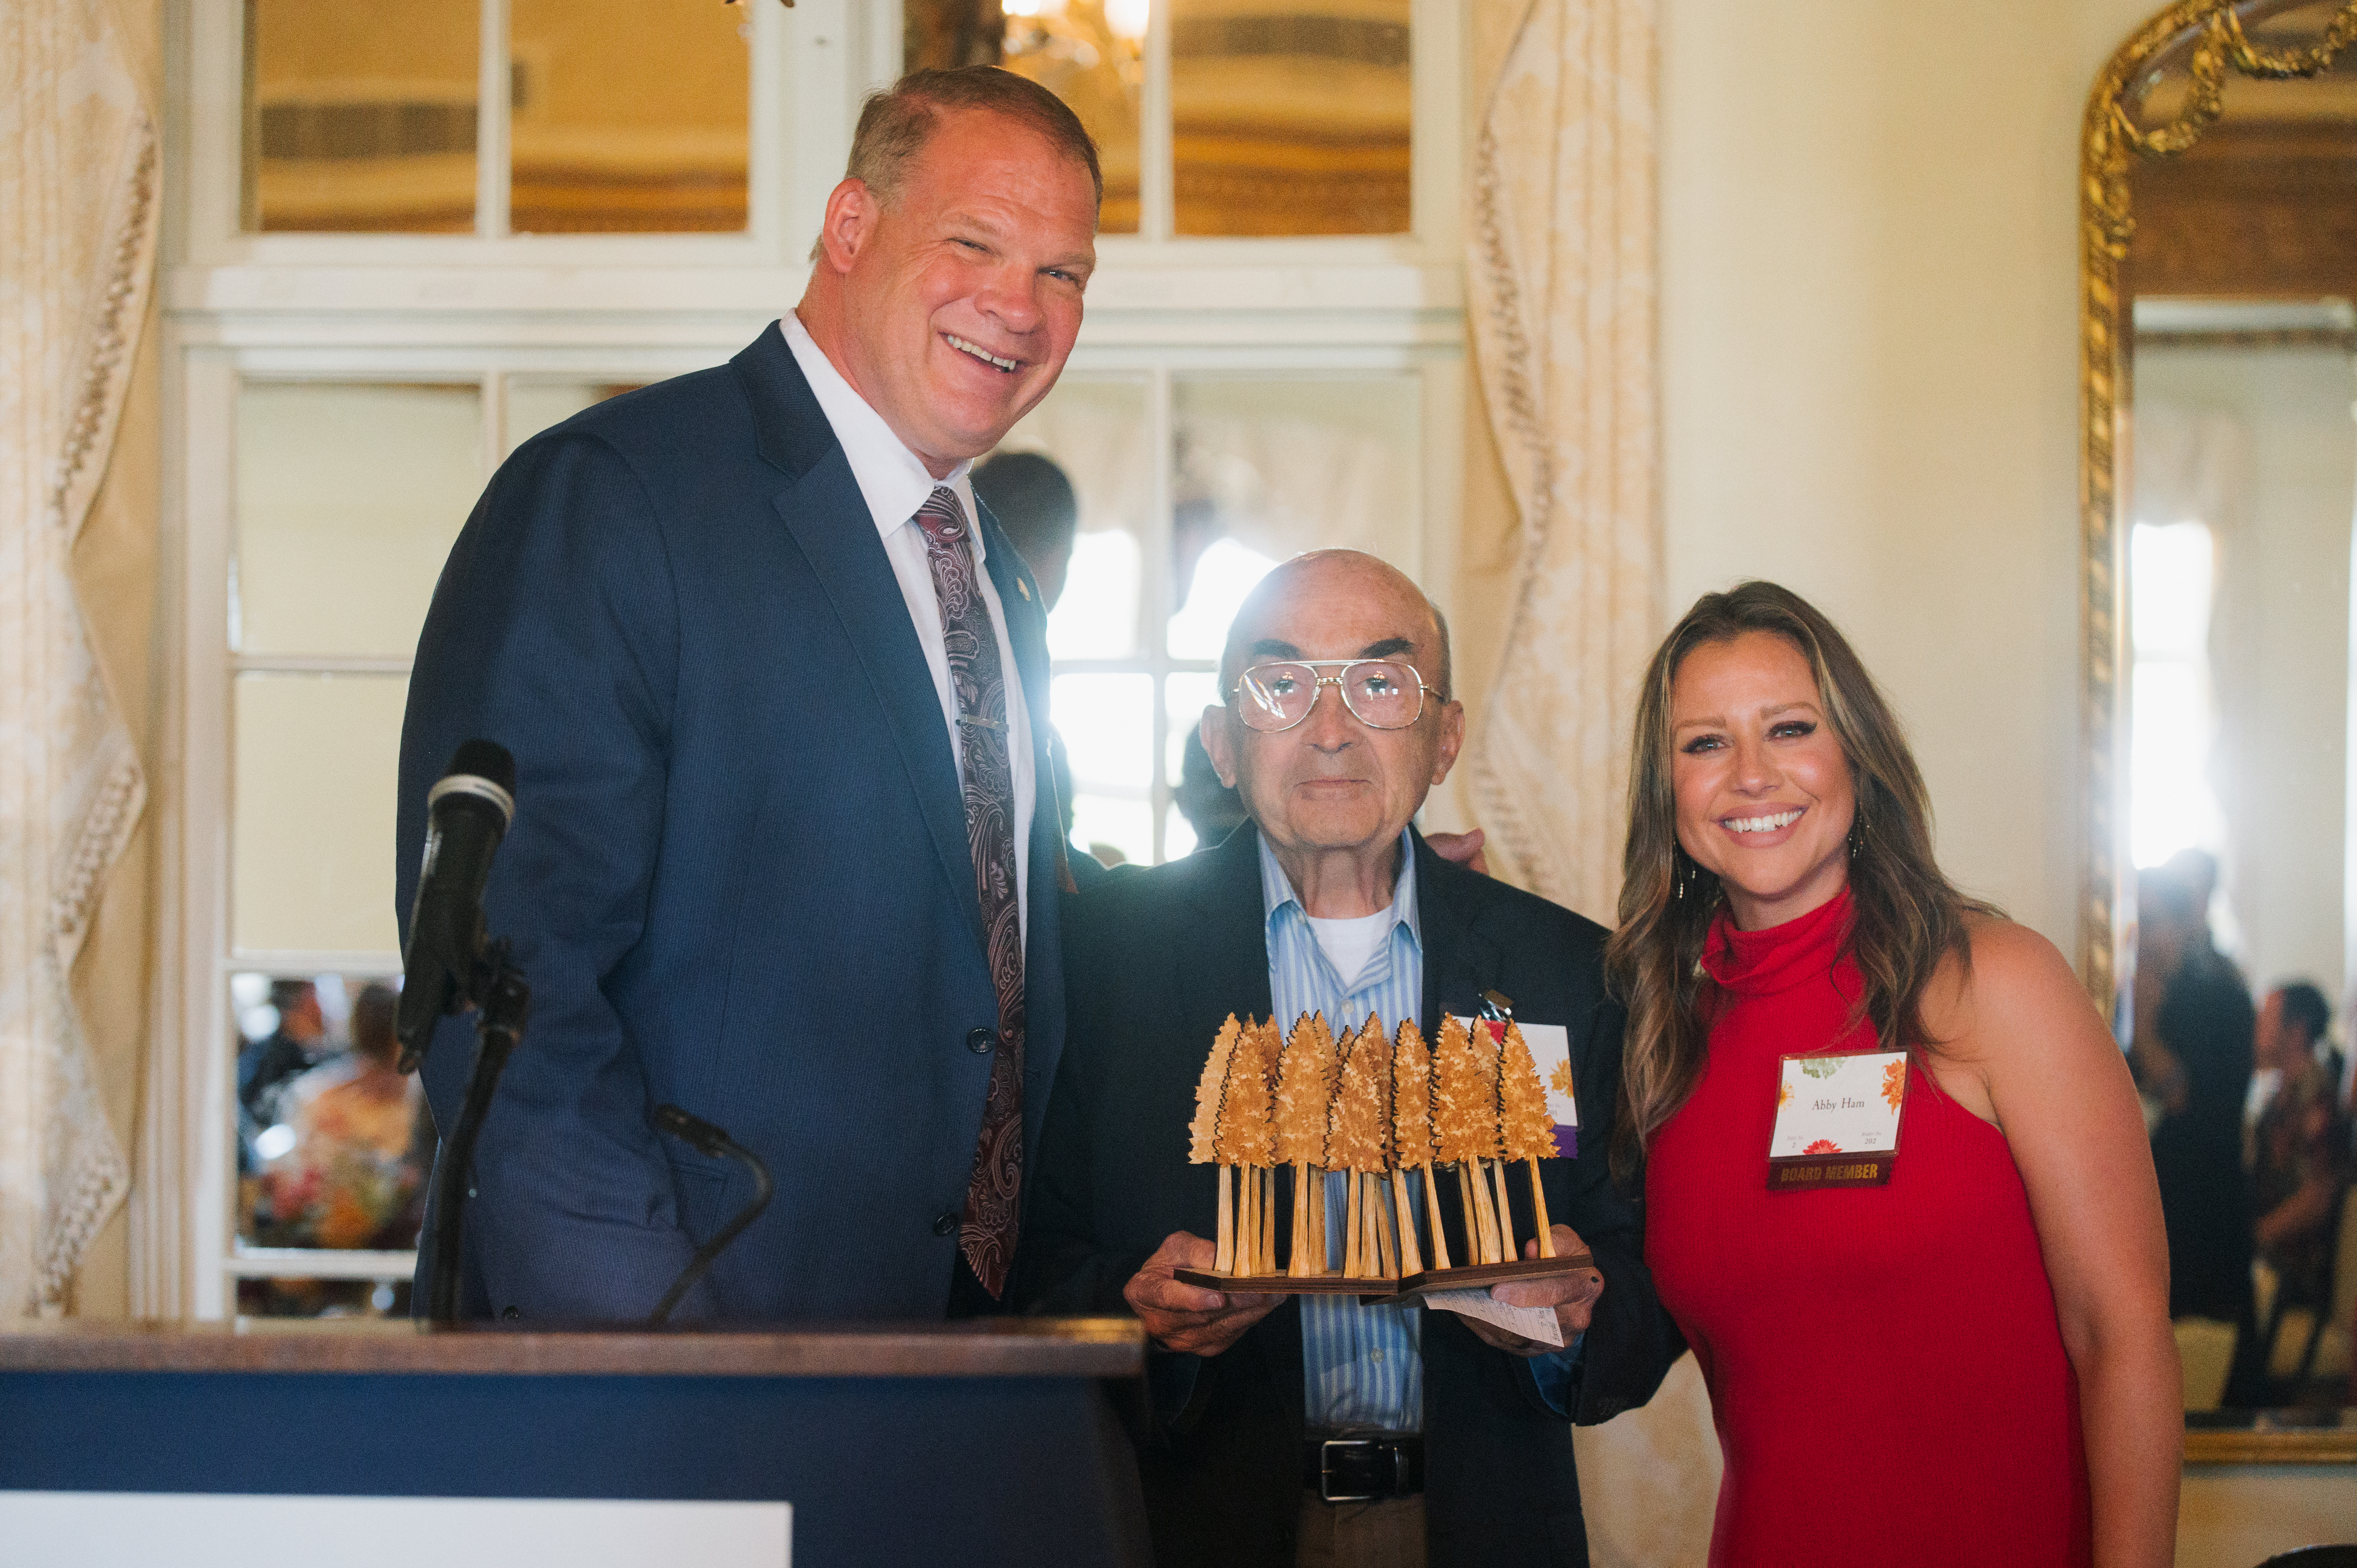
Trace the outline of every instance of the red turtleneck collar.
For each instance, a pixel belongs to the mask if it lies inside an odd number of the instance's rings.
[[[1852,896],[1846,883],[1835,896],[1819,908],[1785,923],[1749,932],[1736,928],[1726,907],[1718,910],[1706,941],[1701,962],[1706,972],[1723,989],[1735,995],[1756,996],[1773,994],[1824,975],[1833,968],[1851,925]]]

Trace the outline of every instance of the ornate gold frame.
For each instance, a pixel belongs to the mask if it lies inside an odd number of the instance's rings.
[[[2126,499],[2129,453],[2130,363],[2119,276],[2134,227],[2128,178],[2134,156],[2174,156],[2193,145],[2220,115],[2228,71],[2275,81],[2315,76],[2357,38],[2357,0],[2347,0],[2317,47],[2287,54],[2259,49],[2244,35],[2242,19],[2260,0],[2179,0],[2140,27],[2109,60],[2093,83],[2083,124],[2081,174],[2081,508],[2083,536],[2084,875],[2080,911],[2080,964],[2083,983],[2107,1017],[2112,1015],[2119,978],[2128,972],[2125,944],[2133,889],[2122,853],[2126,829],[2125,686]],[[2146,71],[2166,52],[2190,40],[2192,91],[2177,119],[2150,132],[2137,129],[2131,112],[2146,89]]]

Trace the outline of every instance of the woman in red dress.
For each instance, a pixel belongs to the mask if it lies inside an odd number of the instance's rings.
[[[1838,630],[1789,590],[1758,581],[1698,600],[1652,660],[1638,712],[1621,920],[1608,961],[1629,1014],[1620,1155],[1644,1168],[1650,1266],[1707,1380],[1726,1464],[1710,1561],[1728,1564],[2165,1564],[2172,1559],[2182,1422],[2160,1205],[2138,1104],[2121,1053],[2054,946],[1955,890],[1934,864],[1926,791],[1897,720]],[[1865,1070],[1898,1117],[1878,1133],[1836,1127],[1785,1089]],[[1889,1155],[1777,1162],[1770,1155],[1873,1149],[1895,1135]],[[1905,1054],[1880,1065],[1796,1061],[1872,1052]]]

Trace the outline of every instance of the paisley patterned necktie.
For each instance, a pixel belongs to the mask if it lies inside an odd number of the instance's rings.
[[[923,532],[945,639],[962,743],[962,780],[969,847],[986,938],[985,953],[997,1000],[999,1026],[974,1166],[962,1219],[961,1248],[974,1276],[995,1299],[1001,1296],[1017,1241],[1023,1140],[1022,1089],[1026,1016],[1024,961],[1015,853],[1016,805],[1010,760],[1006,679],[996,629],[977,585],[967,517],[954,489],[937,487],[914,518]]]

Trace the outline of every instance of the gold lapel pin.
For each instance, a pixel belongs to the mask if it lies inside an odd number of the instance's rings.
[[[1018,590],[1028,601],[1032,596],[1027,582],[1018,576],[1017,581]]]

